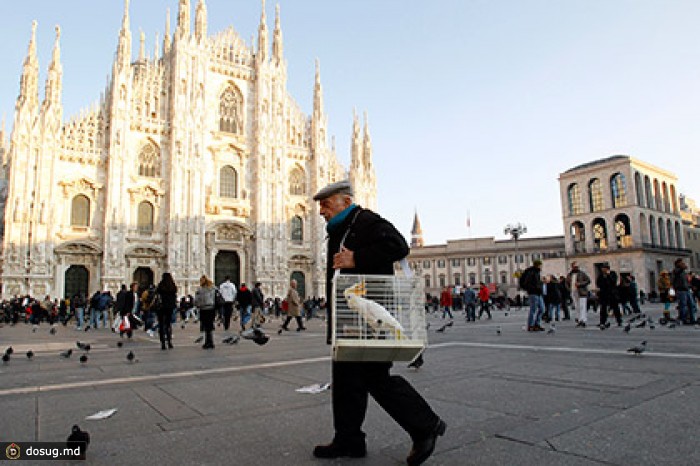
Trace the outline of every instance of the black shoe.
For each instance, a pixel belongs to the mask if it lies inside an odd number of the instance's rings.
[[[167,344],[167,345],[169,349],[173,349],[174,348],[172,343],[169,340]]]
[[[319,458],[333,459],[341,457],[362,458],[366,456],[366,446],[363,444],[352,447],[333,442],[327,445],[319,445],[315,447],[313,453],[314,457]]]
[[[298,333],[299,331],[303,331],[307,329],[304,327],[298,327],[297,329]]]
[[[161,343],[161,350],[166,350],[167,348],[166,349],[166,345],[163,341],[163,343]]]
[[[437,437],[444,435],[447,426],[443,420],[439,419],[432,432],[422,439],[414,441],[412,448],[407,459],[407,464],[410,466],[416,466],[421,464],[431,456],[435,448]]]

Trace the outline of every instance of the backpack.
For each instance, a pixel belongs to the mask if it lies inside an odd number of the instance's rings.
[[[535,285],[535,275],[533,270],[531,267],[524,270],[519,279],[519,284],[520,288],[526,291],[530,291]]]

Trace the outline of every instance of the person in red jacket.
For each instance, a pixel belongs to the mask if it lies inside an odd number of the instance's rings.
[[[440,300],[440,304],[443,308],[443,312],[442,317],[444,319],[446,314],[449,314],[450,319],[453,319],[453,316],[451,312],[452,305],[453,305],[451,289],[450,287],[444,287],[441,293]]]
[[[490,313],[489,305],[490,293],[488,287],[482,282],[480,282],[480,287],[478,295],[480,303],[480,308],[478,318],[480,319],[483,313],[486,312],[488,316],[488,319],[491,319],[492,317]]]

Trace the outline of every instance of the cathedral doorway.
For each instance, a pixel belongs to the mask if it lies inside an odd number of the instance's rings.
[[[299,271],[294,271],[291,275],[291,279],[296,280],[297,284],[297,291],[302,301],[305,297],[305,276],[303,272]]]
[[[232,282],[238,287],[240,284],[240,259],[237,252],[233,251],[219,251],[215,257],[214,278],[214,282],[217,286],[223,282],[226,276],[230,277]]]
[[[64,297],[69,298],[78,293],[84,296],[88,293],[89,277],[89,273],[86,267],[81,265],[72,265],[65,272],[65,277]]]
[[[145,267],[138,267],[134,272],[133,277],[133,281],[137,283],[139,291],[144,290],[154,283],[154,274],[151,268]]]

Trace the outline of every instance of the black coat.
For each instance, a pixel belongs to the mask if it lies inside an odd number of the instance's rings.
[[[408,256],[409,248],[404,238],[398,230],[388,221],[372,211],[357,206],[349,213],[344,222],[329,233],[327,247],[326,294],[328,298],[327,341],[331,341],[332,309],[333,270],[333,256],[340,251],[341,242],[347,231],[343,246],[353,252],[355,264],[354,269],[341,269],[341,273],[375,275],[394,275],[394,262]]]

